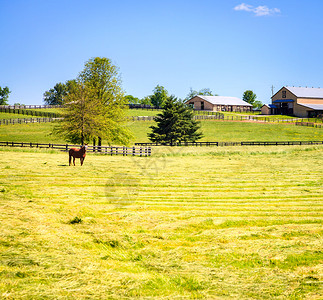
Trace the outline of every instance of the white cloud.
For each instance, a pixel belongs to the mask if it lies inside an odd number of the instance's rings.
[[[270,8],[267,6],[261,6],[255,7],[251,5],[243,3],[241,3],[241,4],[234,7],[234,10],[239,11],[245,11],[253,13],[257,16],[267,16],[274,15],[280,13],[280,9],[276,8]]]

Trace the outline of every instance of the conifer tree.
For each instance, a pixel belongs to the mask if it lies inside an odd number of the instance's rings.
[[[186,142],[194,142],[199,139],[204,135],[199,131],[200,127],[200,122],[193,120],[193,110],[188,106],[178,101],[174,96],[169,96],[166,100],[163,107],[163,111],[157,115],[154,119],[157,123],[156,126],[151,126],[152,132],[148,134],[149,139],[153,142],[173,145],[177,143]]]

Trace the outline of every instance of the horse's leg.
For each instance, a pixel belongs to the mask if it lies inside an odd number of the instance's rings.
[[[73,163],[75,167],[75,157],[73,155]]]
[[[83,165],[84,158],[82,157],[80,158],[81,166]]]

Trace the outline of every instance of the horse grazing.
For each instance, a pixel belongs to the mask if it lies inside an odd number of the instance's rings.
[[[69,151],[69,165],[71,165],[72,158],[73,156],[73,163],[75,167],[75,158],[80,158],[81,166],[82,166],[86,155],[87,143],[80,148],[81,149],[71,148]]]

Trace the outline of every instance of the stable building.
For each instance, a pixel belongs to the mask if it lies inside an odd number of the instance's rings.
[[[216,111],[239,112],[252,111],[252,105],[240,99],[235,97],[215,96],[210,96],[198,95],[185,102],[187,104],[193,107],[194,110],[199,110]]]
[[[273,114],[292,115],[305,118],[315,117],[323,115],[323,89],[319,88],[297,87],[291,87],[287,86],[281,88],[277,93],[272,96],[272,103],[269,110],[268,110],[269,114]],[[264,107],[262,111],[266,112],[267,108]]]
[[[277,106],[276,106],[272,104],[264,104],[261,108],[261,114],[266,115],[273,115],[277,114]]]

